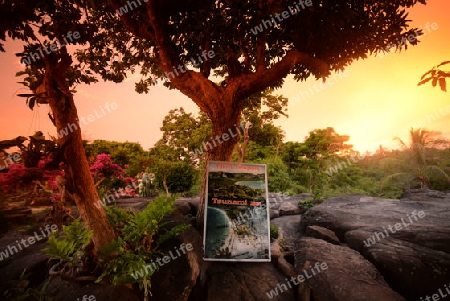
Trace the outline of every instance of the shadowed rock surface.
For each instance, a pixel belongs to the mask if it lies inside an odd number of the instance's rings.
[[[204,293],[206,301],[221,301],[225,300],[242,301],[258,301],[263,300],[286,301],[294,301],[294,290],[288,290],[270,299],[266,293],[276,288],[278,284],[284,282],[286,277],[277,270],[272,263],[247,263],[243,262],[237,263],[231,263],[211,262],[207,271]],[[197,301],[198,299],[192,299]]]
[[[346,247],[337,246],[318,239],[304,237],[300,240],[298,246],[298,250],[295,254],[295,265],[298,275],[305,275],[305,281],[311,288],[311,295],[315,301],[342,301],[346,300],[359,301],[400,301],[405,299],[390,288],[386,283],[381,275],[373,265],[362,257],[359,253]],[[315,269],[315,275],[311,272],[311,268],[317,263],[319,264],[326,263],[327,267],[319,272]]]
[[[300,215],[294,215],[290,216],[283,216],[275,219],[270,222],[279,227],[280,237],[284,238],[285,241],[284,244],[287,250],[293,251],[295,249],[295,245],[300,236],[299,228],[301,217]]]
[[[219,300],[297,300],[302,301],[355,300],[417,300],[427,295],[431,296],[450,283],[449,273],[450,269],[450,194],[430,191],[405,194],[400,200],[383,199],[360,195],[333,198],[309,210],[305,214],[279,216],[278,211],[283,203],[292,205],[311,196],[307,194],[290,197],[270,193],[271,223],[279,226],[280,236],[271,246],[272,263],[230,262],[203,262],[203,243],[199,232],[192,227],[178,237],[164,244],[161,250],[167,252],[179,247],[181,243],[192,243],[194,249],[162,266],[152,277],[152,300],[214,301]],[[57,300],[81,298],[85,295],[95,295],[96,300],[142,300],[142,293],[123,287],[70,282],[55,278],[47,290]],[[5,281],[18,278],[25,267],[34,272],[30,281],[39,284],[47,274],[47,256],[40,251],[45,245],[41,241],[14,255],[11,259],[0,262],[0,280]],[[178,198],[175,203],[178,210],[166,218],[171,227],[182,222],[192,221],[198,209],[199,200],[198,196],[190,198]],[[328,268],[296,286],[291,283],[292,287],[269,298],[267,293],[287,283],[287,279],[297,276],[316,263],[326,262]],[[140,198],[128,198],[113,201],[119,206],[142,210],[152,199]],[[2,250],[20,238],[9,233],[0,242]],[[410,222],[408,218],[414,210],[424,212],[426,216]],[[395,227],[396,222],[403,227],[394,233],[389,230],[389,226]],[[368,243],[367,238],[372,238],[373,243]]]
[[[426,295],[431,295],[450,282],[450,194],[433,191],[428,192],[415,192],[406,194],[399,200],[377,198],[359,195],[343,196],[330,199],[318,206],[314,207],[302,217],[301,228],[304,232],[308,226],[315,225],[321,226],[334,231],[341,241],[360,253],[377,267],[391,287],[408,299],[418,299]],[[422,217],[411,217],[415,210],[416,214],[421,210],[426,215]]]
[[[52,301],[56,301],[77,300],[81,301],[85,295],[88,297],[92,295],[94,296],[96,301],[109,301],[116,300],[139,301],[143,299],[135,291],[122,285],[121,286],[117,286],[102,284],[98,284],[78,282],[63,280],[60,278],[56,278],[50,282],[47,291],[48,294],[52,296]]]
[[[36,241],[27,247],[22,247],[21,251],[17,245],[17,241],[21,241],[21,239],[27,240],[28,237],[36,237],[33,235],[22,231],[20,232],[4,236],[0,241],[0,252],[6,253],[7,250],[9,257],[5,258],[3,254],[0,264],[0,283],[4,284],[10,281],[19,279],[20,276],[25,269],[31,273],[29,280],[31,285],[35,285],[43,281],[47,276],[40,272],[48,268],[47,263],[49,257],[42,252],[41,250],[46,247],[47,236],[39,235],[40,240]],[[18,251],[13,254],[9,253],[9,247],[11,247],[11,251],[15,251],[13,247]],[[36,230],[36,233],[41,234],[40,230]]]

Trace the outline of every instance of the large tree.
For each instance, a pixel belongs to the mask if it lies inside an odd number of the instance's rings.
[[[244,100],[244,108],[241,115],[241,119],[237,126],[226,133],[230,136],[236,135],[240,138],[240,142],[235,150],[233,159],[244,162],[246,149],[250,140],[262,147],[265,146],[274,146],[274,154],[276,147],[280,144],[283,137],[282,131],[273,124],[273,121],[283,116],[287,116],[286,112],[287,98],[271,94],[273,90],[266,90],[259,93],[256,93]],[[178,152],[179,160],[186,159],[194,166],[201,162],[206,152],[215,147],[220,147],[220,142],[210,142],[212,131],[211,123],[205,113],[201,111],[196,117],[190,113],[186,113],[183,108],[171,110],[164,118],[162,127],[160,129],[163,133],[162,139],[156,143],[158,145],[162,143]],[[225,139],[219,140],[223,143]]]
[[[325,78],[333,71],[342,70],[355,60],[363,59],[372,53],[382,51],[393,44],[400,48],[407,47],[406,43],[397,42],[407,39],[414,45],[421,32],[417,29],[409,29],[406,9],[418,3],[425,4],[425,0],[368,1],[354,0],[311,0],[294,3],[289,0],[248,1],[244,0],[190,0],[186,1],[166,0],[129,1],[123,0],[92,0],[96,18],[103,29],[98,31],[92,39],[95,43],[84,55],[85,60],[91,64],[91,69],[100,73],[104,78],[119,81],[126,77],[126,72],[139,66],[142,76],[136,87],[138,92],[148,92],[148,88],[162,80],[168,86],[177,89],[190,98],[211,119],[213,138],[220,137],[238,124],[243,107],[243,100],[255,93],[270,87],[281,87],[286,76],[291,75],[298,81],[311,77]],[[228,161],[239,137],[233,137],[210,151],[210,159]]]
[[[283,160],[289,168],[290,175],[293,180],[301,184],[306,188],[308,192],[312,192],[317,198],[322,197],[323,187],[327,180],[327,177],[325,173],[326,167],[329,163],[338,159],[338,155],[345,155],[352,152],[352,145],[346,143],[351,138],[347,135],[339,135],[331,126],[324,129],[316,129],[310,132],[303,143],[293,142],[288,142],[283,145],[282,152],[282,156]]]
[[[85,60],[106,79],[119,81],[125,78],[127,71],[140,67],[142,79],[136,86],[138,92],[145,92],[160,80],[191,98],[212,121],[213,137],[220,136],[238,123],[245,98],[268,87],[280,87],[287,75],[292,74],[296,80],[304,80],[309,77],[324,78],[332,71],[342,70],[355,60],[367,57],[370,53],[381,51],[391,44],[407,46],[397,41],[410,35],[421,34],[414,29],[408,29],[407,14],[404,9],[424,0],[376,1],[356,1],[316,0],[302,1],[294,6],[292,1],[277,0],[265,1],[196,0],[184,1],[149,0],[145,1],[95,0],[95,16],[103,30],[99,30],[92,39],[94,45],[84,53]],[[211,151],[211,159],[228,161],[238,138],[234,137]]]
[[[63,168],[65,172],[65,193],[70,194],[75,201],[82,218],[90,229],[94,230],[92,238],[94,245],[94,253],[101,246],[111,241],[115,236],[114,232],[102,207],[98,208],[94,205],[99,199],[84,151],[77,111],[74,100],[73,88],[78,82],[91,83],[97,81],[88,72],[84,72],[81,64],[73,62],[73,58],[67,48],[67,44],[78,45],[85,45],[96,29],[86,16],[85,11],[78,3],[82,1],[58,1],[40,0],[31,2],[23,0],[16,1],[7,0],[0,2],[0,40],[6,40],[6,36],[23,42],[24,48],[23,52],[17,54],[24,65],[24,70],[17,75],[26,75],[22,83],[32,91],[27,96],[27,105],[32,109],[37,105],[49,105],[50,111],[49,115],[59,134],[57,140],[58,149],[61,153]],[[0,52],[4,50],[0,42]]]
[[[72,31],[84,20],[94,20],[99,27],[81,34],[83,42],[89,41],[90,47],[78,56],[80,60],[88,62],[91,70],[100,74],[105,79],[119,82],[138,67],[143,79],[136,85],[137,92],[148,92],[149,87],[161,80],[168,86],[175,88],[192,99],[211,120],[213,137],[220,137],[238,123],[244,105],[243,100],[253,94],[269,87],[281,87],[286,76],[291,75],[298,81],[311,77],[324,78],[334,71],[342,70],[355,60],[365,58],[372,53],[382,51],[392,44],[407,48],[406,43],[397,42],[421,34],[415,29],[408,29],[407,14],[404,9],[419,3],[425,4],[425,0],[370,1],[352,0],[311,0],[295,3],[285,0],[252,1],[232,0],[190,0],[186,1],[164,0],[97,0],[39,1],[31,5],[27,2],[7,0],[1,3],[16,13],[3,13],[0,24],[8,30],[0,30],[0,39],[4,39],[6,32],[13,33],[14,37],[27,40],[31,27],[26,23],[30,20],[37,22],[46,14],[52,18],[44,20],[44,33],[55,22],[62,26],[48,38],[62,40],[62,32]],[[46,72],[35,94],[46,93],[58,131],[67,125],[76,122],[76,111],[66,78],[72,62],[70,55],[62,48],[56,59],[46,59]],[[69,137],[63,137],[61,143],[68,161],[83,163],[70,167],[74,183],[81,197],[90,201],[79,202],[82,209],[95,197],[85,160],[79,156],[83,153],[78,131]],[[210,151],[210,159],[228,161],[239,137],[233,137]],[[100,233],[94,235],[110,236],[111,230],[101,222]],[[83,19],[79,10],[72,12],[70,7],[85,6]],[[54,9],[64,4],[68,9]],[[10,29],[10,23],[17,24],[16,28]],[[105,220],[101,213],[97,218]]]

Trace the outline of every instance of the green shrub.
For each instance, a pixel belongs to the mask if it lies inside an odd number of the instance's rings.
[[[299,206],[303,206],[304,208],[308,210],[309,209],[313,207],[314,205],[313,200],[315,199],[312,197],[310,197],[304,200],[299,200],[298,203]]]
[[[49,237],[46,248],[41,250],[52,259],[57,259],[69,262],[75,265],[83,254],[83,249],[90,241],[93,231],[86,228],[79,219],[75,219],[72,223],[67,226],[62,226],[62,230],[58,233],[52,233]]]
[[[189,164],[185,162],[177,162],[170,165],[168,172],[167,170],[166,178],[166,182],[170,193],[184,193],[189,191],[195,183],[197,179],[198,175],[198,171],[193,167]],[[157,172],[155,180],[158,185],[160,189],[164,189],[163,180],[163,175]]]
[[[268,186],[269,192],[285,192],[292,187],[292,180],[290,174],[289,176],[288,168],[282,161],[281,159],[277,157],[267,161]]]
[[[100,254],[100,261],[104,267],[104,271],[97,281],[99,282],[106,277],[110,278],[113,284],[120,284],[137,283],[147,297],[151,283],[150,279],[155,270],[152,270],[148,273],[136,274],[137,270],[145,269],[145,266],[157,255],[162,256],[166,255],[157,249],[164,242],[178,235],[190,226],[184,224],[176,226],[167,231],[160,230],[168,223],[163,223],[162,220],[165,215],[175,210],[174,202],[175,198],[171,197],[159,197],[153,201],[142,211],[137,213],[129,210],[125,210],[117,207],[106,207],[108,220],[117,232],[118,238],[106,246],[102,247]]]
[[[198,175],[197,170],[190,165],[186,163],[182,162],[178,162],[169,172],[167,176],[167,180],[170,193],[183,193],[189,191],[195,183]]]

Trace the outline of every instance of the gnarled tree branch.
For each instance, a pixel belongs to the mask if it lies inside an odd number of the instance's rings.
[[[244,74],[241,76],[242,84],[239,92],[239,98],[242,99],[266,88],[281,78],[283,78],[288,75],[295,65],[300,64],[305,66],[310,69],[314,69],[324,76],[328,75],[329,71],[329,65],[323,61],[308,54],[295,50],[290,50],[283,58],[283,59],[273,65],[270,69],[264,70],[259,70],[251,75]]]

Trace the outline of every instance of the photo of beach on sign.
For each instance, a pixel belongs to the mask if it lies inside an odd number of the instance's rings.
[[[270,261],[270,250],[269,219],[267,202],[268,198],[266,168],[265,164],[251,164],[212,161],[208,163],[207,193],[205,203],[205,228],[204,243],[205,251],[204,260],[217,261]]]

